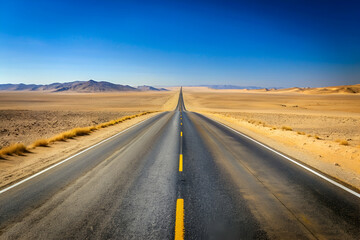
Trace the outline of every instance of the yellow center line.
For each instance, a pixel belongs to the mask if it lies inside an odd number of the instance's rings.
[[[183,135],[182,130],[180,133],[181,138]]]
[[[182,123],[181,124],[182,126]]]
[[[184,238],[184,200],[182,199],[177,199],[176,209],[176,213],[175,232],[175,240],[183,240]]]
[[[179,172],[182,172],[183,170],[183,156],[184,155],[180,154],[179,159]]]

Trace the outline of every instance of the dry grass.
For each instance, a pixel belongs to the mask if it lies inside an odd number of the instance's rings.
[[[337,139],[336,142],[337,142],[341,145],[347,146],[348,145],[349,145],[348,141],[346,140]]]
[[[61,133],[55,136],[50,138],[49,141],[50,143],[58,141],[67,141],[65,140],[70,138],[70,135],[68,135],[64,133]]]
[[[70,130],[59,134],[47,140],[50,142],[50,143],[58,141],[66,141],[67,139],[71,139],[77,136],[82,136],[90,134],[93,131],[97,129],[95,126],[89,126],[91,127],[75,128]]]
[[[111,126],[125,121],[131,119],[144,115],[149,114],[154,112],[144,112],[139,114],[123,117],[122,118],[103,123],[96,126],[92,126],[79,128],[75,128],[57,135],[48,139],[41,139],[37,140],[28,147],[30,148],[43,147],[47,146],[52,143],[59,141],[66,141],[67,139],[71,139],[75,137],[80,136],[88,135],[95,130]],[[1,149],[0,150],[0,157],[3,155],[12,155],[14,154],[21,155],[24,153],[28,152],[27,147],[21,143],[17,143]]]
[[[29,152],[25,145],[21,143],[16,143],[1,149],[0,152],[0,156],[5,155],[11,155],[15,154],[18,155],[22,155],[24,153]]]
[[[297,134],[302,135],[306,135],[306,133],[304,132],[297,131]]]
[[[82,136],[90,134],[93,128],[91,127],[86,127],[82,128],[75,128],[65,132],[59,134],[53,137],[48,140],[49,142],[62,141],[66,141],[67,139],[71,139],[77,136]]]
[[[66,141],[67,139],[71,139],[77,136],[82,136],[87,135],[94,131],[98,129],[105,128],[125,121],[137,117],[148,114],[153,112],[144,112],[139,114],[123,117],[119,119],[113,120],[100,124],[96,126],[92,126],[80,128],[75,128],[66,132],[61,133],[53,137],[48,140],[50,142],[62,141]]]
[[[286,126],[282,126],[282,130],[288,131],[292,131],[293,129],[290,127]]]
[[[38,139],[40,140],[36,140],[33,144],[32,143],[30,147],[33,148],[40,147],[38,146],[45,147],[49,145],[49,141],[46,139]]]
[[[86,127],[84,128],[75,128],[69,131],[68,133],[71,137],[82,136],[90,134],[92,130],[91,131],[92,127]]]

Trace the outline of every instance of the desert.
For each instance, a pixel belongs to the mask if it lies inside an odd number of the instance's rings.
[[[360,95],[351,91],[343,91],[344,85],[339,87],[331,87],[332,91],[326,94],[323,89],[307,89],[297,92],[292,89],[271,91],[249,90],[218,90],[202,87],[192,87],[184,88],[184,99],[187,110],[201,112],[207,116],[232,127],[278,150],[303,162],[356,188],[360,188]],[[348,89],[356,89],[358,85],[344,87]]]
[[[28,148],[26,152],[2,154],[0,161],[0,185],[5,186],[45,167],[61,160],[79,151],[137,123],[164,111],[170,111],[174,109],[177,102],[178,92],[174,91],[158,92],[154,91],[138,92],[119,92],[95,93],[61,92],[57,93],[42,91],[7,91],[0,93],[0,145],[2,150],[15,144],[22,144]],[[135,117],[110,127],[98,129],[89,135],[66,139],[66,141],[48,142],[41,148],[41,142],[55,137],[73,129],[79,129],[97,126],[119,119],[129,117]],[[40,145],[34,149],[33,143]]]
[[[21,142],[27,145],[40,138],[47,138],[57,133],[69,130],[75,127],[84,127],[98,124],[126,116],[148,111],[161,111],[165,109],[170,110],[165,103],[173,96],[174,92],[130,92],[108,93],[59,93],[37,92],[23,92],[1,92],[0,95],[0,147],[4,147],[12,143]]]
[[[0,9],[0,239],[245,239],[360,239],[360,1],[216,1],[2,1]]]

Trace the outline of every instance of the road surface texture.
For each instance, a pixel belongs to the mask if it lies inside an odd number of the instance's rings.
[[[225,126],[196,113],[186,111],[180,91],[178,107],[174,111],[162,113],[118,134],[30,179],[26,179],[17,185],[0,190],[0,239],[184,239],[360,239],[360,199],[358,193],[339,187],[284,157]]]

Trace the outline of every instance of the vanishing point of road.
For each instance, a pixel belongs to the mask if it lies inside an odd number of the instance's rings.
[[[186,111],[181,90],[178,105],[174,111],[161,113],[105,140],[18,183],[0,191],[0,239],[360,239],[360,197],[359,193],[308,167],[226,126],[193,112]]]

